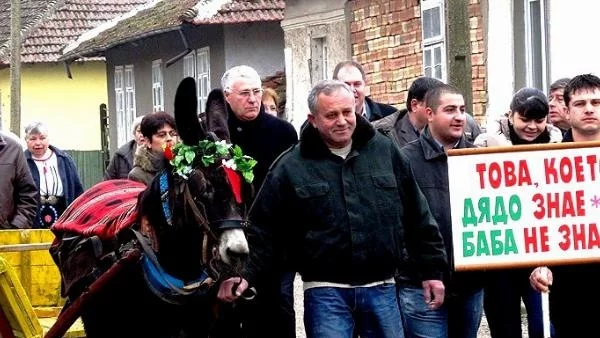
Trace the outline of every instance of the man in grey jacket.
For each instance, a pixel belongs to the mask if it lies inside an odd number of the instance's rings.
[[[30,228],[36,215],[39,196],[39,192],[34,182],[24,156],[23,149],[16,141],[0,132],[0,229],[17,229]]]
[[[422,131],[428,123],[425,104],[425,96],[428,91],[444,85],[445,84],[441,81],[431,77],[420,77],[415,80],[409,88],[406,102],[406,108],[373,122],[373,126],[377,129],[389,135],[400,147],[408,143],[417,139]],[[466,123],[464,131],[467,142],[473,142],[481,132],[480,128],[471,115],[466,114]]]

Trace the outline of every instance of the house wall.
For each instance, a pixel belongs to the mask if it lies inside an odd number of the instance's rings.
[[[116,66],[134,64],[136,106],[136,113],[139,116],[153,111],[152,94],[152,61],[161,59],[163,66],[163,77],[164,107],[166,112],[173,113],[173,103],[177,86],[183,77],[183,57],[166,69],[164,66],[167,61],[186,49],[178,31],[173,31],[162,34],[138,40],[134,43],[130,43],[110,49],[106,53],[108,79],[107,84],[109,105],[110,140],[117,140],[117,129],[115,112],[114,71]],[[190,48],[195,49],[209,46],[210,50],[211,74],[211,84],[212,88],[220,86],[220,76],[224,72],[225,58],[222,27],[214,25],[190,28],[185,34]],[[110,141],[110,149],[113,153],[120,146]]]
[[[327,46],[327,61],[326,78],[331,78],[334,67],[338,62],[350,59],[348,24],[346,20],[345,5],[347,1],[305,1],[298,0],[294,1],[286,1],[285,19],[281,23],[284,33],[287,88],[286,95],[286,114],[291,123],[299,130],[308,113],[307,97],[309,92],[316,80],[311,77],[311,44],[314,39],[323,38]]]
[[[101,103],[107,103],[105,63],[99,62],[78,62],[71,65],[72,79],[68,79],[63,63],[51,63],[23,64],[21,71],[21,136],[24,136],[24,129],[27,124],[36,121],[44,122],[48,126],[50,143],[63,150],[101,150],[99,107]],[[8,129],[10,125],[10,69],[1,69],[0,74],[0,84],[2,119],[3,126]]]
[[[284,70],[284,37],[282,28],[278,22],[259,22],[257,23],[248,23],[224,25],[224,35],[225,65],[226,69],[240,65],[247,65],[253,67],[259,74],[263,78],[276,74],[276,72]],[[217,75],[220,78],[223,72]]]
[[[547,85],[560,78],[573,76],[584,73],[593,73],[600,76],[600,65],[596,59],[600,48],[590,40],[591,32],[595,32],[596,28],[597,13],[600,9],[600,3],[583,0],[562,1],[558,0],[546,0],[547,18],[547,56],[549,60],[549,76]],[[514,1],[489,1],[489,7],[487,41],[488,56],[487,61],[489,92],[488,123],[492,123],[500,116],[508,111],[508,106],[514,92],[524,85],[523,75],[514,70],[525,67],[522,63],[524,47],[514,41],[515,31],[524,30],[522,24],[515,20],[513,9]],[[576,28],[572,25],[574,21],[578,22]]]
[[[507,112],[515,88],[514,69],[513,46],[514,44],[512,24],[513,11],[512,10],[512,1],[489,1],[489,13],[494,15],[488,15],[487,51],[488,51],[487,65],[488,77],[488,98],[489,96],[487,123],[488,129],[493,130],[497,127],[492,126],[499,117]]]
[[[598,58],[600,47],[596,42],[598,15],[600,11],[600,2],[584,0],[572,0],[568,1],[554,0],[547,0],[548,4],[549,16],[550,78],[550,82],[563,77],[572,77],[579,74],[590,73],[600,76],[600,65]]]
[[[408,88],[415,79],[423,75],[421,17],[419,0],[393,0],[376,2],[365,0],[350,1],[350,40],[352,47],[352,57],[365,68],[371,96],[374,100],[394,105],[399,108],[404,107]],[[480,122],[484,120],[487,97],[485,58],[485,31],[482,0],[470,0],[468,7],[469,13],[471,52],[473,105],[470,110]],[[446,0],[447,7],[452,0]]]

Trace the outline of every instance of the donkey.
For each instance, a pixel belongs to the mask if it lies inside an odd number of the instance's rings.
[[[101,230],[102,256],[94,264],[108,256],[106,246],[115,249],[109,254],[118,256],[124,249],[139,248],[142,252],[142,259],[131,267],[122,271],[83,305],[80,314],[88,337],[208,337],[214,317],[213,311],[215,286],[221,278],[238,274],[248,256],[249,250],[244,231],[246,221],[243,195],[252,189],[242,183],[252,179],[251,167],[257,162],[242,154],[238,147],[230,147],[225,100],[221,91],[213,90],[207,100],[205,121],[201,122],[197,115],[196,85],[193,78],[186,78],[178,85],[174,106],[175,121],[182,143],[165,150],[165,156],[169,162],[165,170],[159,173],[148,187],[136,187],[134,182],[122,180],[102,182],[88,190],[70,206],[52,229],[63,240],[71,235],[75,226],[88,226],[93,216],[85,215],[95,208],[85,205],[86,201],[92,204],[101,202],[114,213],[118,213],[111,223],[106,212],[101,215],[99,223],[110,223],[114,228]],[[63,292],[71,301],[85,292],[85,286],[65,288],[66,264],[73,256],[61,257],[55,248],[54,256],[63,277]],[[123,198],[125,191],[136,192],[136,188],[140,195],[133,201]],[[130,203],[132,207],[126,212],[114,211]],[[133,221],[131,226],[124,226],[128,219]],[[81,259],[76,265],[81,266]]]

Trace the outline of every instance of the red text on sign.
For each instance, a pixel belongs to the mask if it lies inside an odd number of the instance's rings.
[[[490,186],[495,189],[503,186],[507,187],[527,185],[532,185],[529,169],[526,160],[520,160],[517,165],[511,161],[496,162],[486,163],[480,163],[476,164],[476,170],[479,175],[480,188],[482,189],[486,188],[485,182],[489,182]]]
[[[588,155],[586,156],[561,157],[560,159],[554,158],[550,158],[544,159],[544,164],[546,179],[546,184],[559,183],[570,183],[573,179],[577,182],[581,182],[585,181],[585,173],[588,172],[590,180],[595,181],[597,168],[596,167],[597,159],[596,155]]]
[[[562,237],[561,241],[559,242],[559,246],[563,251],[591,249],[596,248],[600,248],[600,235],[596,223],[585,224],[581,223],[579,224],[573,224],[569,225],[565,224],[561,225],[558,230]]]
[[[532,200],[538,208],[533,213],[535,218],[540,219],[547,217],[548,218],[560,218],[581,216],[585,216],[584,199],[584,190],[578,190],[574,192],[568,191],[561,193],[537,193],[533,195]]]

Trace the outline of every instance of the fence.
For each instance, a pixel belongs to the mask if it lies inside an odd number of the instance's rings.
[[[103,180],[103,176],[105,169],[103,154],[100,150],[87,151],[71,150],[65,150],[73,159],[77,168],[79,176],[84,187],[86,189]]]

